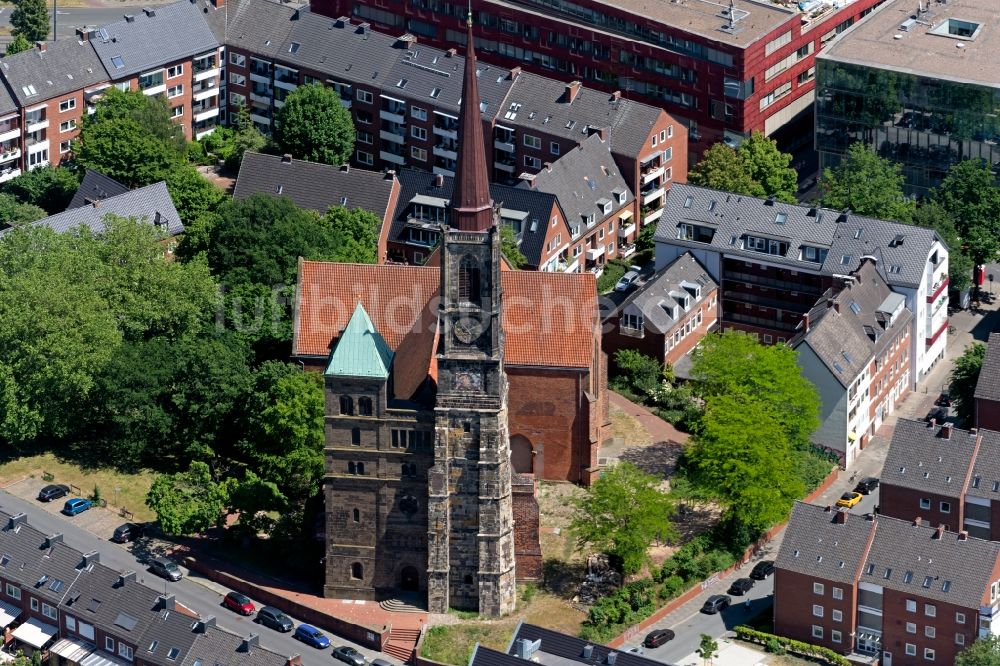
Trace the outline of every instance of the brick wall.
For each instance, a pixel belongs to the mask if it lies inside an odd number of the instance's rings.
[[[880,488],[880,513],[884,515],[910,521],[920,517],[930,525],[935,527],[944,523],[949,531],[958,531],[962,529],[962,507],[961,498],[957,496],[953,497],[883,483]],[[930,499],[930,509],[921,509],[920,499]],[[947,514],[941,511],[941,502],[947,502],[950,510]]]
[[[854,610],[856,606],[856,589],[852,582],[834,582],[779,568],[774,575],[774,620],[775,632],[780,635],[812,644],[821,645],[842,653],[850,652],[855,624]],[[822,636],[813,636],[813,626],[822,630]],[[839,590],[840,599],[834,599],[834,589]],[[839,620],[834,619],[834,611],[839,612]],[[814,588],[814,584],[822,587]]]
[[[990,400],[981,398],[975,399],[975,427],[987,429],[996,431],[1000,431],[1000,402]]]
[[[925,659],[924,652],[927,648],[934,650],[933,663],[952,664],[960,647],[956,643],[956,634],[962,634],[966,645],[972,645],[976,632],[977,609],[962,607],[885,588],[883,599],[883,650],[892,652],[892,664],[911,665],[931,663],[931,659]],[[907,600],[916,603],[914,611],[907,609]],[[961,625],[957,621],[957,613],[964,615],[964,621]],[[908,643],[916,654],[906,655]],[[934,636],[928,636],[929,627]]]
[[[542,556],[539,538],[539,508],[536,496],[534,477],[530,475],[513,474],[512,485],[516,567],[517,580],[522,581],[536,581],[542,579]]]

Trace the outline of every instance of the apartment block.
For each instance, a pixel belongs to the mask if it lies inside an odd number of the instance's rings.
[[[920,518],[903,520],[883,515],[856,515],[848,511],[799,503],[794,507],[776,562],[774,585],[774,625],[776,634],[827,647],[857,659],[878,658],[882,664],[906,666],[936,662],[951,664],[961,650],[979,637],[1000,634],[1000,544],[972,537],[966,532],[950,532],[942,525],[929,524]]]
[[[878,272],[876,259],[867,256],[852,274],[834,277],[834,284],[803,317],[800,332],[787,343],[798,352],[798,361],[804,376],[817,387],[821,400],[821,425],[811,437],[814,443],[838,455],[842,464],[848,469],[909,389],[909,340],[913,314],[906,308],[904,295],[892,291]]]
[[[836,36],[871,11],[880,0],[781,2],[745,0],[731,4],[697,0],[652,3],[636,0],[611,3],[600,0],[525,0],[514,4],[498,0],[472,0],[471,6],[477,52],[510,68],[519,67],[565,81],[581,81],[584,85],[661,106],[689,128],[693,162],[713,143],[725,140],[735,146],[754,129],[773,136],[786,124],[789,130],[778,138],[785,149],[801,145],[813,128],[810,108],[814,98],[815,55]],[[470,4],[456,0],[408,0],[391,4],[372,0],[313,0],[312,11],[333,18],[350,15],[394,36],[406,33],[441,49],[466,43],[465,24]]]
[[[973,423],[975,427],[1000,431],[1000,332],[990,333],[988,341],[986,355],[982,364],[974,395],[974,406]]]
[[[750,197],[677,183],[667,192],[665,205],[655,233],[657,269],[664,267],[689,250],[721,285],[723,330],[742,330],[768,343],[787,342],[801,331],[803,317],[840,276],[854,272],[868,256],[875,259],[877,272],[893,291],[902,295],[913,317],[909,348],[911,389],[942,359],[947,339],[948,317],[947,313],[948,249],[935,231],[838,211]]]
[[[253,121],[265,133],[273,127],[274,114],[290,91],[303,84],[320,83],[333,87],[351,113],[358,133],[353,165],[377,170],[410,167],[445,176],[454,176],[457,165],[458,118],[464,58],[454,49],[438,49],[421,43],[413,34],[392,36],[373,31],[369,22],[354,22],[347,16],[331,18],[265,0],[247,0],[229,12],[226,41],[228,46],[227,85],[230,121],[234,121],[237,106],[247,105]],[[515,186],[523,173],[535,174],[601,130],[613,158],[633,194],[645,189],[649,222],[655,221],[656,202],[671,183],[686,181],[686,128],[661,109],[582,86],[578,81],[566,83],[480,61],[477,66],[482,130],[489,153],[491,181]]]

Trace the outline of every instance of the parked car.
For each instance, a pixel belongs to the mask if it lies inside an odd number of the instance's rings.
[[[116,528],[112,536],[112,541],[119,543],[124,543],[137,540],[143,535],[143,526],[133,523],[126,523]]]
[[[62,513],[68,516],[75,516],[91,508],[93,504],[91,500],[82,498],[73,498],[66,501],[62,510]]]
[[[616,284],[614,290],[617,292],[626,292],[637,282],[640,276],[640,273],[637,267],[633,267],[624,274]]]
[[[863,498],[863,494],[856,492],[846,492],[837,500],[836,505],[839,507],[851,508],[860,503]]]
[[[946,407],[952,407],[952,400],[948,392],[942,392],[939,397],[935,403],[937,406]]]
[[[949,416],[949,411],[947,407],[933,407],[924,419],[927,421],[935,420],[938,424],[942,422]]]
[[[640,645],[636,645],[638,646],[633,646],[629,648],[626,652],[632,654],[640,655],[644,655],[644,647]],[[374,664],[374,660],[372,663]]]
[[[726,595],[712,595],[707,599],[700,612],[707,614],[716,614],[723,611],[731,605],[731,598]]]
[[[304,624],[300,624],[295,630],[293,637],[298,640],[317,649],[324,649],[330,647],[330,639],[321,631],[312,625]]]
[[[853,491],[865,495],[869,494],[879,487],[880,481],[877,477],[866,477],[859,482]]]
[[[346,646],[338,646],[331,651],[333,657],[352,666],[366,666],[366,658],[362,654],[352,647]]]
[[[255,620],[258,623],[281,632],[289,632],[294,628],[294,624],[290,618],[278,609],[268,606],[263,606],[257,613]]]
[[[775,572],[775,568],[774,561],[766,560],[759,562],[754,566],[749,575],[751,579],[758,580],[764,580]]]
[[[47,502],[64,497],[69,494],[70,490],[68,486],[60,484],[50,484],[41,489],[37,497],[38,501]]]
[[[643,642],[643,645],[648,648],[655,648],[661,646],[675,638],[675,632],[669,629],[660,629],[649,632],[646,636]]]
[[[223,599],[223,605],[231,610],[246,616],[252,615],[256,610],[254,605],[248,597],[238,592],[228,592]]]
[[[149,568],[151,572],[163,578],[173,581],[178,581],[183,577],[183,573],[175,562],[165,557],[156,557],[151,560]]]
[[[373,659],[368,666],[394,666],[389,662],[382,659]]]
[[[754,585],[754,581],[750,578],[739,578],[732,583],[728,591],[729,594],[739,596],[746,594]]]

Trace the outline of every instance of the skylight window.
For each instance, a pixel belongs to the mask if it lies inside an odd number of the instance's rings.
[[[776,214],[774,222],[777,224],[781,225],[785,224],[787,217],[786,213],[780,212]]]
[[[993,492],[997,492],[1000,488],[1000,482],[996,481],[994,481],[992,485],[992,490]]]
[[[932,576],[925,576],[922,585],[923,588],[930,588],[933,578]]]
[[[891,568],[886,568],[884,574],[884,579],[889,580],[891,576],[892,570]]]
[[[844,369],[839,362],[835,361],[833,364],[836,371],[842,374],[846,371]]]
[[[153,640],[150,645],[148,649],[149,652],[155,652],[156,649],[158,645],[158,641],[157,640]]]
[[[92,598],[90,603],[87,608],[88,611],[96,613],[99,608],[101,604],[100,600]]]
[[[972,487],[977,489],[980,487],[981,477],[979,476],[975,476],[972,483]]]
[[[902,268],[900,265],[890,265],[888,271],[891,274],[898,274],[901,272]]]
[[[436,87],[434,88],[433,88],[430,94],[430,97],[435,99],[438,98],[443,89]]]
[[[52,581],[49,587],[50,590],[57,593],[63,588],[65,584],[62,580],[57,579]]]
[[[401,89],[405,87],[408,83],[408,79],[404,78],[402,78],[397,82],[396,87]]]
[[[913,576],[913,572],[911,571],[906,571],[903,578],[903,582],[908,584],[912,582]]]
[[[4,554],[0,559],[0,567],[5,567],[9,564],[11,560],[11,556],[8,554]]]
[[[124,68],[124,62],[122,56],[113,56],[111,60],[113,65],[116,69],[120,69]]]
[[[863,236],[864,230],[863,228],[858,228],[855,233],[854,236],[855,239],[859,239]]]
[[[873,574],[875,569],[875,565],[872,563],[870,563],[866,566],[865,573],[869,575]]]
[[[176,660],[180,652],[179,648],[173,647],[168,651],[167,658],[169,660]]]
[[[300,43],[296,42],[291,42],[290,46],[289,47],[288,52],[292,54],[296,54],[299,50],[300,46]]]
[[[709,209],[708,207],[709,212],[713,212],[716,208],[717,202],[716,200],[712,200],[709,205]]]
[[[32,83],[26,86],[22,86],[22,90],[25,95],[29,97],[37,94],[37,91]]]
[[[851,261],[852,258],[851,255],[843,255],[841,260],[841,264],[844,265],[848,265]]]
[[[853,364],[852,360],[850,356],[847,351],[842,351],[842,354],[844,358],[849,364]]]
[[[861,312],[861,308],[855,301],[851,300],[849,304],[849,306],[854,313],[856,314],[860,314]]]
[[[694,199],[690,196],[687,196],[683,207],[686,208],[690,208]]]
[[[949,580],[945,580],[942,584],[942,592],[943,592],[947,593],[950,589],[952,582]]]
[[[522,106],[522,104],[517,102],[512,102],[508,110],[505,114],[505,118],[509,120],[514,120],[516,117]]]

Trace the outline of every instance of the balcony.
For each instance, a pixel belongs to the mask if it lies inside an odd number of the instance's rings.
[[[503,141],[497,138],[494,142],[494,147],[499,150],[510,153],[514,153],[515,149],[514,143],[511,141]]]
[[[450,177],[455,177],[455,171],[443,167],[437,166],[432,167],[432,172],[437,175],[442,175]]]
[[[394,112],[393,110],[381,109],[380,112],[380,119],[388,121],[400,125],[405,125],[406,119],[402,109],[397,110],[400,112]]]
[[[17,140],[20,136],[20,128],[15,127],[13,128],[4,130],[0,135],[0,143],[4,143],[11,140]]]
[[[42,138],[36,138],[28,137],[25,141],[28,153],[35,153],[48,148],[49,147],[49,143],[48,139]]]
[[[379,151],[380,158],[384,161],[393,163],[399,165],[405,165],[405,158],[404,156],[385,151]]]
[[[945,319],[938,329],[931,334],[931,330],[928,330],[928,335],[925,340],[926,347],[931,347],[946,333],[949,327],[949,320]]]
[[[250,117],[252,122],[260,124],[269,126],[271,122],[270,119],[264,116],[251,112]]]
[[[21,175],[21,170],[17,168],[10,167],[12,168],[8,168],[0,169],[0,183],[8,181]]]
[[[586,252],[586,259],[589,261],[595,261],[604,255],[605,251],[605,247],[602,245],[595,248],[588,248]]]
[[[433,133],[438,136],[457,140],[457,127],[452,129],[441,127],[435,125],[433,128]]]
[[[380,130],[379,135],[382,140],[391,142],[399,144],[405,144],[405,135],[398,134],[384,130]]]
[[[590,272],[595,275],[595,278],[600,278],[603,274],[604,268],[603,264],[598,266],[594,266],[587,269]]]
[[[645,171],[642,176],[642,184],[645,185],[651,182],[659,180],[665,173],[665,167],[661,166]]]
[[[198,102],[219,95],[219,87],[210,86],[194,93],[192,98],[194,102]]]
[[[434,146],[433,151],[433,155],[453,160],[457,160],[457,152],[454,150],[450,150],[447,148],[443,147],[439,144]]]
[[[22,151],[17,147],[11,149],[0,152],[0,164],[12,161],[18,159],[22,155]]]
[[[218,77],[220,72],[214,54],[206,57],[196,58],[193,62],[192,68],[193,72],[193,81],[198,82],[209,78]]]
[[[642,202],[644,206],[650,204],[650,203],[662,198],[666,190],[662,187],[657,188],[652,190],[647,193],[644,192],[643,195]]]
[[[199,111],[197,107],[192,109],[194,115],[193,117],[195,122],[201,122],[208,119],[219,116],[220,111],[218,106]]]
[[[626,258],[636,253],[636,246],[633,242],[633,244],[619,244],[619,252],[621,258]]]
[[[623,239],[631,236],[636,230],[636,226],[634,222],[620,227],[618,233],[618,237]]]
[[[271,84],[270,72],[261,68],[256,69],[252,69],[250,73],[250,81],[260,83]]]
[[[26,118],[26,134],[30,134],[42,130],[49,128],[49,120],[38,118],[34,119],[30,118]]]
[[[215,126],[195,133],[195,140],[199,140],[211,134],[216,130]]]
[[[934,288],[932,293],[927,295],[927,303],[930,304],[934,302],[947,288],[949,283],[949,279],[947,274]]]
[[[515,164],[510,164],[499,161],[494,163],[495,168],[502,171],[513,174],[516,168]]]
[[[268,91],[266,95],[259,94],[252,91],[249,96],[252,102],[257,102],[262,104],[269,105],[272,99],[273,93],[272,91]]]
[[[659,219],[662,215],[663,211],[662,207],[649,211],[644,208],[643,219],[643,226],[654,222]]]
[[[274,107],[279,109],[283,107],[286,103],[282,100],[280,100],[276,99],[275,101],[274,99]]]

